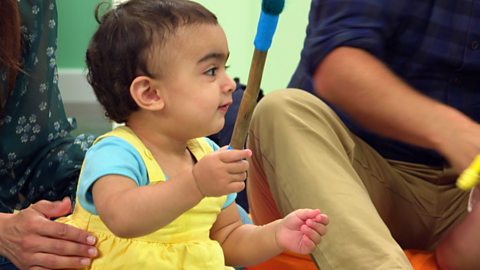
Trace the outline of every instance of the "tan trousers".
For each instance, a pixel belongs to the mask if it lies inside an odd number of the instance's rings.
[[[330,218],[327,234],[313,254],[314,261],[322,270],[337,269],[355,270],[394,269],[413,269],[402,249],[415,249],[432,250],[445,232],[460,220],[466,214],[468,194],[455,188],[456,174],[449,168],[432,168],[427,166],[384,159],[373,149],[349,131],[334,112],[318,98],[302,90],[287,89],[271,92],[256,106],[249,132],[248,146],[253,152],[247,185],[251,213],[255,223],[264,224],[299,208],[318,208]]]

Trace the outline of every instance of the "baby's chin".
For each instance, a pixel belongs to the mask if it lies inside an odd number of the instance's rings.
[[[223,128],[225,124],[225,123],[224,119],[221,123],[219,123],[213,127],[211,132],[208,132],[210,133],[205,136],[209,136],[217,133],[221,131]]]
[[[211,135],[215,134],[219,132],[223,129],[224,125],[223,124],[219,126],[221,127],[216,128],[210,135]]]

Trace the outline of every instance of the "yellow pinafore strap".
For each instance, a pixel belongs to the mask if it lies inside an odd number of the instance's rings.
[[[205,198],[193,208],[183,214],[166,226],[150,234],[141,237],[130,239],[119,238],[111,233],[98,216],[90,213],[83,208],[78,201],[73,214],[63,221],[89,231],[96,235],[98,240],[97,247],[102,255],[93,262],[91,269],[175,269],[199,270],[204,269],[232,269],[224,265],[223,253],[219,244],[209,238],[210,229],[226,201],[226,195],[218,198],[211,197]],[[115,136],[123,139],[132,145],[138,151],[146,166],[150,184],[160,184],[167,179],[151,153],[129,127],[120,127],[98,138],[97,141],[109,136]],[[214,150],[204,138],[189,141],[187,147],[198,160]]]

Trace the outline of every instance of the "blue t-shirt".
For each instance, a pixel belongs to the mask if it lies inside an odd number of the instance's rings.
[[[77,194],[80,204],[88,211],[93,214],[98,214],[93,203],[92,188],[93,184],[100,178],[107,175],[121,175],[129,178],[139,186],[144,186],[149,184],[147,169],[140,155],[136,149],[124,139],[112,136],[104,138],[98,142],[88,150],[83,166],[78,189]],[[236,199],[236,192],[228,195],[225,203],[224,208],[230,205]],[[207,138],[208,143],[211,145],[214,151],[218,150],[219,146]]]
[[[298,88],[313,92],[312,75],[321,61],[335,48],[346,46],[364,49],[381,60],[395,73],[417,90],[430,97],[457,109],[478,122],[480,118],[480,26],[480,10],[476,1],[464,0],[440,0],[428,1],[408,0],[404,1],[392,0],[360,0],[354,1],[332,0],[312,0],[306,37],[300,63],[291,80],[289,87]],[[439,154],[431,150],[405,144],[376,135],[362,128],[340,110],[332,106],[349,128],[386,158],[437,166],[445,165],[445,161]],[[388,91],[389,85],[378,85]]]

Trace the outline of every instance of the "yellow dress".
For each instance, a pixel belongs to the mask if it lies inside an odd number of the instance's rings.
[[[226,196],[220,197],[207,197],[194,207],[183,214],[166,226],[150,234],[141,237],[128,239],[118,237],[111,233],[98,216],[87,212],[77,200],[74,211],[70,216],[56,220],[92,232],[97,238],[97,247],[100,253],[99,257],[95,259],[89,269],[107,270],[112,269],[131,269],[214,270],[234,269],[225,266],[223,252],[218,242],[210,239],[209,234],[212,226],[226,201]],[[165,176],[149,150],[145,147],[138,137],[127,127],[120,127],[98,138],[97,141],[108,136],[116,136],[124,139],[134,146],[141,156],[147,168],[150,184],[155,184],[165,180]],[[188,142],[188,148],[198,160],[208,153],[214,151],[205,139],[195,139]]]

